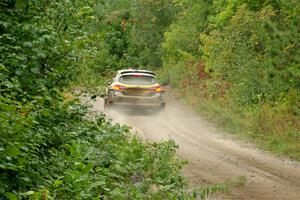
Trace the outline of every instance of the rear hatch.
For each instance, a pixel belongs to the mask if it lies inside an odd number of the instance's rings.
[[[113,89],[121,91],[123,95],[132,96],[154,96],[155,94],[160,92],[160,87],[157,82],[155,76],[147,74],[137,73],[129,73],[131,74],[126,74],[122,75],[119,79],[119,84],[115,85]]]

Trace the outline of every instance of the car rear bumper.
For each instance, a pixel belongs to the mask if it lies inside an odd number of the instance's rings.
[[[157,94],[153,96],[130,96],[119,94],[115,94],[111,97],[110,102],[110,103],[114,104],[114,106],[134,107],[147,107],[151,108],[156,107],[160,107],[163,103],[164,105],[164,99],[162,94]]]

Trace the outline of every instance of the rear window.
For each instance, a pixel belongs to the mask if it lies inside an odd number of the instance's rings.
[[[135,75],[124,75],[119,78],[119,82],[124,84],[131,85],[151,85],[156,83],[156,79],[155,78],[151,76]]]

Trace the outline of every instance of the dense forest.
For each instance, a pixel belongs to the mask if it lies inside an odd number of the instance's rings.
[[[195,199],[198,194],[202,197],[212,191],[221,190],[223,186],[218,186],[194,193],[187,192],[185,180],[180,174],[183,162],[175,156],[176,146],[172,141],[161,143],[145,143],[131,133],[128,127],[113,124],[103,115],[99,115],[94,120],[88,119],[89,111],[71,92],[74,86],[79,86],[93,92],[99,93],[106,80],[117,70],[130,67],[145,68],[157,71],[162,83],[170,85],[184,101],[230,132],[252,140],[267,150],[299,160],[300,155],[300,4],[297,0],[54,0],[0,0],[0,187],[0,199]]]
[[[163,80],[180,89],[187,102],[192,105],[225,128],[230,132],[252,139],[262,147],[275,153],[287,155],[299,160],[300,156],[300,27],[300,4],[298,0],[236,0],[194,1],[181,1],[181,9],[176,20],[172,22],[168,29],[164,34],[164,39],[161,47],[163,52]]]

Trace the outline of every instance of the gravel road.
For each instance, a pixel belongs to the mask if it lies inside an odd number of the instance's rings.
[[[300,163],[270,155],[258,149],[253,145],[233,138],[229,135],[223,133],[199,115],[178,101],[172,94],[168,94],[167,99],[167,108],[165,112],[155,116],[143,113],[131,113],[128,111],[121,113],[117,111],[111,111],[107,114],[115,122],[132,126],[134,131],[146,140],[153,141],[159,141],[173,139],[179,146],[177,154],[188,162],[182,173],[187,177],[190,188],[216,183],[221,183],[227,180],[235,180],[239,177],[246,176],[246,181],[245,185],[241,187],[233,188],[230,192],[212,197],[211,199],[252,200],[300,200]],[[103,100],[98,98],[93,104],[94,110],[103,111]]]

